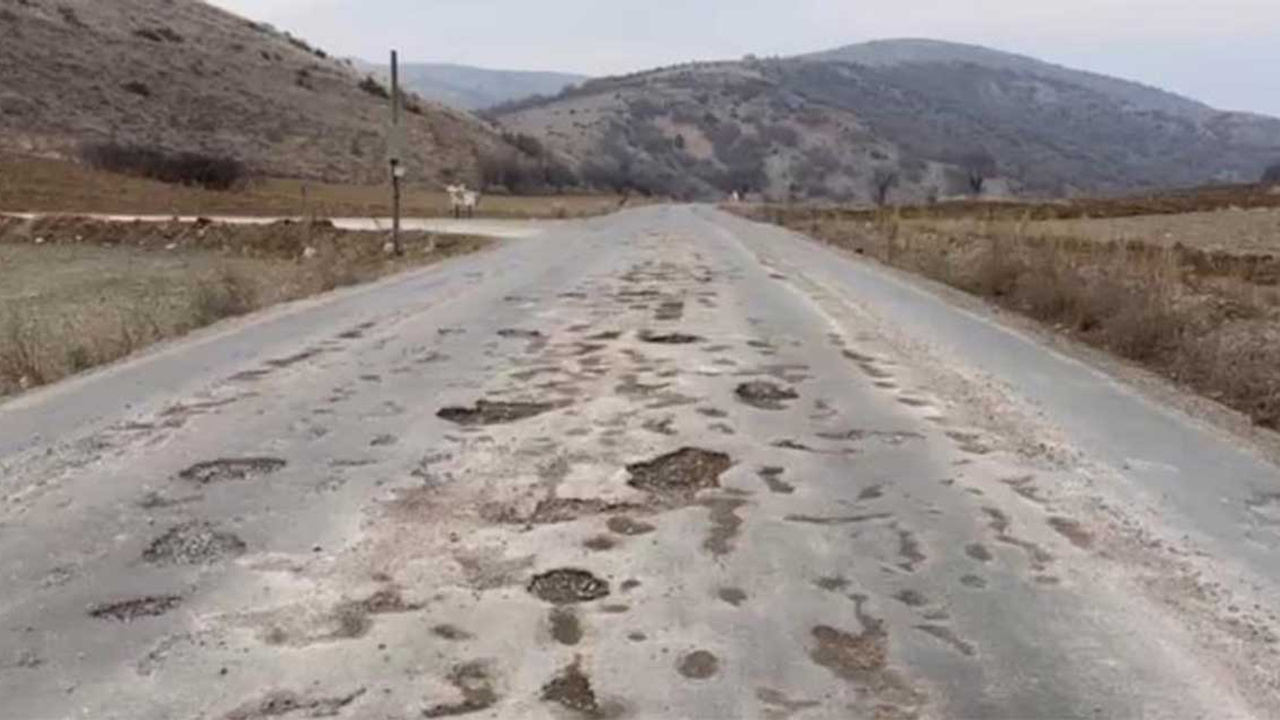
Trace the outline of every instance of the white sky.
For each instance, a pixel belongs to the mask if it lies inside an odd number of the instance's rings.
[[[1256,111],[1280,116],[1280,0],[803,0],[210,0],[215,4],[280,27],[338,54],[380,61],[395,46],[406,60],[454,62],[496,68],[556,70],[595,75],[613,74],[697,59],[731,59],[747,54],[796,54],[879,38],[924,37],[981,44],[1075,67],[1133,79],[1191,96],[1223,109]]]

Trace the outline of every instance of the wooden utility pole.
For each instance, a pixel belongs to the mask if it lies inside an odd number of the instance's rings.
[[[401,220],[401,180],[404,174],[401,155],[403,146],[400,123],[400,106],[401,102],[399,85],[398,54],[394,49],[391,53],[391,91],[392,125],[388,143],[393,191],[393,218],[392,239],[395,255],[404,256],[404,248],[400,238]]]

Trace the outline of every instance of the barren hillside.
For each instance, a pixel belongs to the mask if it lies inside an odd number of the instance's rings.
[[[72,157],[83,143],[109,140],[177,151],[195,150],[235,156],[262,174],[367,183],[385,177],[385,133],[388,111],[383,87],[367,84],[356,70],[299,40],[195,0],[0,0],[0,151]],[[475,118],[440,105],[417,101],[406,116],[407,162],[413,179],[434,183],[449,173],[471,178],[477,170],[477,153],[502,141]]]
[[[549,100],[531,100],[496,109],[494,116],[508,129],[537,136],[553,148],[578,159],[588,174],[628,178],[638,187],[684,195],[710,195],[747,187],[772,199],[819,198],[867,201],[882,190],[892,199],[914,200],[972,192],[966,175],[974,157],[989,157],[983,193],[1048,195],[1107,192],[1257,180],[1267,161],[1280,157],[1280,120],[1238,113],[1220,113],[1198,103],[1134,83],[1076,71],[982,48],[909,41],[854,47],[804,58],[693,64],[622,77],[590,81]]]

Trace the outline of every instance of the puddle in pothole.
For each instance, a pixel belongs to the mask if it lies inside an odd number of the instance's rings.
[[[89,614],[92,618],[111,620],[128,623],[138,619],[161,616],[176,608],[182,601],[181,596],[149,596],[111,603],[95,605],[89,610]]]
[[[610,591],[608,582],[598,578],[588,571],[574,568],[561,568],[535,576],[528,585],[528,592],[551,604],[562,605],[590,602],[608,596]]]
[[[741,402],[760,409],[771,410],[785,410],[785,402],[798,399],[799,395],[793,389],[784,387],[767,381],[755,381],[740,384],[735,391],[735,395]]]
[[[259,458],[245,458],[223,459],[199,463],[180,472],[178,476],[183,480],[203,485],[225,482],[245,481],[262,477],[276,473],[287,465],[287,461],[277,458],[261,457]]]
[[[445,407],[436,414],[439,418],[464,426],[477,426],[512,423],[534,417],[558,409],[562,405],[555,403],[520,402],[493,402],[485,400],[479,400],[474,407]]]
[[[160,565],[198,565],[211,564],[243,554],[247,548],[246,543],[234,534],[217,529],[214,525],[204,522],[193,522],[173,527],[163,535],[153,541],[144,551],[142,557],[148,563]]]
[[[626,469],[631,476],[627,483],[632,487],[657,494],[692,495],[700,490],[719,487],[719,477],[734,464],[727,454],[696,448],[684,448],[650,461],[628,465]]]

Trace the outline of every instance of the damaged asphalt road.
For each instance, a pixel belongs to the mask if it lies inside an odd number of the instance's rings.
[[[1280,713],[1279,477],[1274,467],[1101,375],[878,269],[783,232],[699,208],[656,207],[561,226],[538,238],[213,328],[130,361],[0,405],[0,718],[425,718],[910,718],[1277,717]]]

